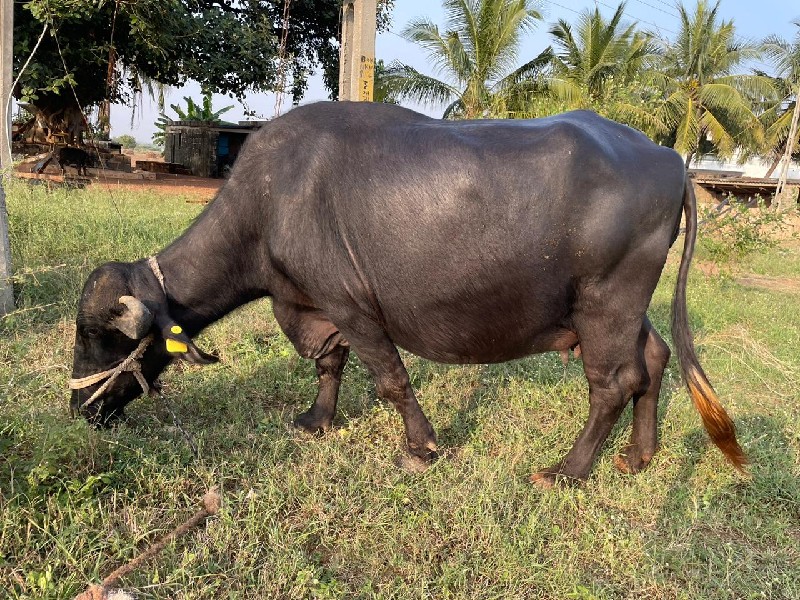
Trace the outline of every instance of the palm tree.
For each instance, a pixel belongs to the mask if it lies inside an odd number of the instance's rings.
[[[800,94],[800,19],[793,23],[799,28],[793,41],[789,42],[775,35],[767,37],[764,41],[764,52],[774,65],[776,70],[775,85],[779,93],[779,100],[765,112],[762,118],[766,123],[766,141],[765,145],[774,160],[765,177],[770,177],[784,155],[793,153],[798,141],[797,119],[795,115],[800,112],[798,101]],[[793,135],[790,135],[793,121],[795,125]]]
[[[753,110],[751,98],[768,97],[774,92],[768,79],[762,76],[735,74],[735,69],[747,60],[757,58],[760,54],[756,47],[737,40],[733,21],[718,21],[719,0],[711,8],[706,0],[698,0],[694,14],[690,14],[682,4],[678,6],[681,23],[676,43],[666,48],[663,76],[664,101],[657,115],[670,129],[674,136],[673,147],[686,157],[687,169],[693,157],[699,157],[703,142],[709,142],[721,158],[729,158],[739,146],[759,147],[763,141],[763,129]]]
[[[655,120],[653,108],[645,102],[649,73],[659,49],[650,35],[637,31],[637,23],[623,23],[626,2],[621,2],[610,19],[606,20],[597,8],[585,10],[579,17],[575,27],[562,19],[552,26],[549,33],[554,38],[555,54],[553,72],[548,81],[549,92],[566,108],[591,108],[607,116],[647,130],[661,131],[663,125]]]
[[[448,103],[443,117],[475,118],[495,114],[505,101],[519,92],[519,85],[525,85],[528,74],[543,68],[549,61],[549,54],[545,53],[518,68],[514,68],[522,35],[532,30],[541,16],[534,6],[539,0],[443,0],[447,19],[447,31],[440,32],[439,27],[426,18],[417,18],[411,21],[402,32],[403,37],[422,46],[427,52],[443,79],[426,75],[407,65],[397,62],[393,63],[388,70],[385,79],[399,97],[429,104]]]

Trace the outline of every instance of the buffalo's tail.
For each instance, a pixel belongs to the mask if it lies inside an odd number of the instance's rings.
[[[697,205],[691,182],[687,175],[683,200],[683,205],[686,224],[686,233],[672,306],[672,335],[681,371],[695,406],[711,439],[735,467],[744,473],[748,461],[736,438],[735,425],[725,410],[702,368],[696,354],[688,319],[686,293],[688,273],[694,250],[697,233]]]

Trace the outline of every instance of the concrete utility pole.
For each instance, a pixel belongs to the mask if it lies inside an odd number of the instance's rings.
[[[3,182],[6,176],[6,171],[12,168],[10,145],[11,117],[9,109],[9,98],[11,91],[12,80],[13,24],[13,0],[1,0],[0,13],[0,102],[2,106],[0,113],[0,315],[7,314],[14,309],[13,295],[10,247],[8,233],[8,221],[5,198],[5,192]]]
[[[376,19],[376,0],[345,0],[342,9],[342,36],[340,54],[339,100],[372,101],[373,97],[375,57]]]

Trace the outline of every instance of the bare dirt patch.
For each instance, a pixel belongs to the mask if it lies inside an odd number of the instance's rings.
[[[782,225],[775,227],[770,235],[779,242],[781,246],[792,247],[800,247],[800,212],[796,211],[784,215]]]
[[[736,282],[743,286],[763,289],[773,291],[788,293],[800,293],[800,278],[780,277],[774,277],[751,274],[735,278]]]
[[[214,179],[182,175],[165,175],[159,174],[155,179],[118,179],[113,177],[99,176],[91,185],[112,190],[117,189],[132,189],[153,191],[157,193],[183,195],[189,197],[191,202],[208,202],[215,196],[225,181],[224,179]]]
[[[699,260],[693,263],[692,268],[698,270],[706,276],[717,276],[721,273],[720,267],[718,264],[711,261],[701,261]]]
[[[153,193],[180,195],[187,197],[188,202],[206,203],[212,200],[226,180],[182,175],[143,173],[121,173],[113,171],[100,171],[96,169],[89,169],[89,175],[85,177],[66,176],[49,174],[37,174],[22,172],[16,173],[19,178],[38,182],[43,185],[58,187],[62,186],[83,187],[89,185],[112,191],[122,189],[129,189],[155,192]]]

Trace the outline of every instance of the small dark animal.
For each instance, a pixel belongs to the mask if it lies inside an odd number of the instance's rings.
[[[590,417],[571,449],[561,461],[532,475],[532,480],[545,488],[560,478],[586,479],[597,453],[629,400],[633,402],[633,437],[615,462],[625,473],[641,471],[657,449],[657,407],[662,375],[671,352],[647,318],[646,311],[684,212],[687,230],[673,304],[672,332],[683,376],[712,440],[739,469],[746,463],[732,424],[703,372],[694,351],[686,310],[686,282],[697,231],[696,202],[680,156],[632,129],[583,111],[541,119],[496,121],[441,121],[392,105],[339,102],[302,106],[269,123],[249,140],[223,189],[196,222],[154,260],[102,265],[91,274],[80,298],[74,356],[72,407],[99,424],[113,419],[177,357],[201,364],[216,360],[193,345],[191,338],[230,311],[256,298],[271,296],[276,320],[302,356],[316,361],[319,389],[315,403],[294,422],[309,432],[323,432],[332,426],[342,371],[352,348],[372,374],[380,396],[394,404],[403,418],[411,464],[423,465],[438,456],[434,431],[417,402],[397,347],[432,360],[450,363],[501,362],[541,352],[580,349],[589,388]],[[123,362],[115,379],[92,399],[101,384],[89,377]]]
[[[78,175],[88,176],[87,166],[94,166],[95,162],[92,156],[84,150],[80,148],[66,146],[59,149],[57,159],[63,174],[68,166],[76,167]]]

